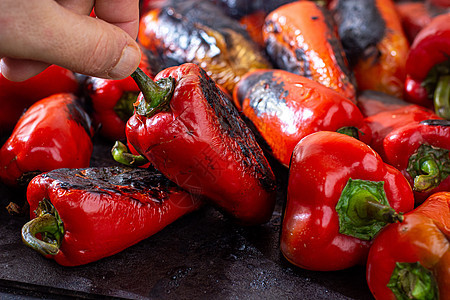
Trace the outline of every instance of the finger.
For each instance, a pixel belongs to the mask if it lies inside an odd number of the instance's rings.
[[[0,65],[0,73],[6,78],[12,81],[23,81],[28,79],[40,73],[50,66],[50,64],[37,61],[17,59],[6,57],[1,60]]]
[[[91,12],[93,8],[94,4],[94,0],[56,0],[60,5],[74,12],[75,13],[82,15],[89,15]]]
[[[52,64],[56,64],[79,73],[99,77],[114,79],[124,78],[132,73],[138,66],[140,59],[140,52],[136,41],[128,34],[118,27],[95,18],[80,15],[69,10],[52,1],[28,1],[29,6],[25,16],[21,16],[23,21],[19,24],[5,28],[9,34],[1,39],[1,55],[19,59],[26,59],[35,60]]]
[[[109,23],[113,24],[119,27],[128,33],[132,38],[136,39],[138,31],[139,23],[139,0],[97,0],[95,3],[95,12],[97,17],[102,19]]]

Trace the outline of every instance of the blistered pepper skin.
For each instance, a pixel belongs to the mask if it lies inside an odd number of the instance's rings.
[[[234,91],[233,97],[235,104],[264,142],[260,144],[282,164],[287,167],[294,148],[299,141],[308,134],[322,130],[335,131],[345,127],[353,127],[358,133],[359,139],[369,144],[371,138],[371,132],[357,106],[351,101],[337,92],[303,76],[282,70],[269,69],[250,72],[239,82]]]
[[[66,266],[77,266],[90,263],[117,253],[156,233],[182,216],[200,207],[201,203],[200,198],[189,195],[155,170],[123,167],[104,167],[102,168],[67,169],[59,169],[35,177],[30,183],[27,189],[27,199],[30,206],[31,219],[36,218],[35,212],[42,201],[46,200],[54,207],[64,227],[64,232],[58,254],[45,256],[55,260],[58,264]]]
[[[170,179],[182,187],[194,193],[201,194],[211,199],[216,205],[239,221],[246,224],[260,224],[268,221],[272,214],[275,201],[275,179],[272,171],[252,132],[242,120],[230,100],[204,70],[193,64],[184,64],[178,67],[169,68],[161,72],[155,77],[155,81],[171,77],[175,80],[176,84],[168,107],[151,117],[147,117],[136,113],[128,120],[126,132],[128,140],[136,150],[148,159],[153,165]],[[144,100],[141,93],[137,105]]]
[[[296,2],[284,5],[271,12],[267,17],[263,30],[263,35],[267,51],[272,60],[276,62],[278,68],[301,75],[318,82],[340,93],[355,102],[356,92],[354,77],[349,68],[342,45],[338,38],[330,15],[322,8],[312,1],[296,1]]]

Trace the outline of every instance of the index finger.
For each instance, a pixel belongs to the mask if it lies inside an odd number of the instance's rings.
[[[138,31],[139,23],[139,0],[97,0],[94,7],[95,13],[97,17],[109,23],[119,27],[130,35],[134,39],[136,39]]]

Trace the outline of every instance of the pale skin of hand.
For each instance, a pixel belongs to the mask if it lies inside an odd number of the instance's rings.
[[[135,40],[137,35],[139,23],[139,0],[0,0],[0,70],[4,77],[13,81],[23,81],[41,72],[51,64],[55,64],[81,74],[110,79],[121,79],[130,75],[139,65],[141,53]],[[97,18],[88,16],[94,7]]]

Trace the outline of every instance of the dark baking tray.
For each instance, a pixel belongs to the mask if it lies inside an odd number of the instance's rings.
[[[24,199],[23,192],[0,185],[0,299],[65,299],[69,298],[86,299],[117,298],[142,299],[336,299],[372,299],[365,277],[365,270],[363,266],[335,272],[316,272],[300,269],[287,262],[279,252],[279,236],[287,174],[284,170],[274,167],[275,172],[278,176],[280,189],[276,209],[270,222],[262,226],[250,227],[241,227],[213,208],[208,206],[178,220],[155,235],[115,255],[90,264],[78,267],[63,267],[51,260],[45,258],[22,243],[20,233],[22,225],[28,220],[28,216],[9,215],[4,207],[11,201],[20,202]],[[109,155],[110,144],[99,139],[95,144],[92,165],[99,166],[114,164]]]

